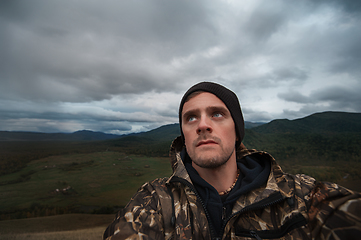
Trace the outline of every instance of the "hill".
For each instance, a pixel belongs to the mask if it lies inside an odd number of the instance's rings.
[[[180,135],[179,124],[169,124],[150,131],[123,136],[117,139],[105,141],[107,145],[113,148],[120,148],[124,152],[131,154],[139,154],[149,156],[158,156],[167,157],[169,152],[169,148],[172,142],[176,137]]]
[[[281,139],[283,134],[295,134],[302,135],[302,137],[306,142],[310,135],[316,136],[328,134],[326,135],[344,134],[342,135],[361,133],[361,113],[333,112],[324,112],[320,113],[316,113],[303,118],[293,120],[281,119],[272,121],[268,123],[256,123],[246,122],[246,136],[244,141],[246,145],[263,147],[261,146],[268,141],[272,141],[276,134]],[[109,141],[108,142],[117,146],[121,146],[129,148],[133,147],[137,148],[142,146],[145,154],[147,148],[153,148],[157,146],[162,149],[163,157],[167,154],[169,143],[176,137],[180,135],[179,124],[169,124],[147,132],[134,134]],[[298,141],[301,136],[297,136]]]
[[[360,178],[361,174],[358,170],[361,166],[361,150],[359,147],[361,144],[361,113],[331,112],[314,113],[308,117],[293,120],[281,119],[250,129],[247,128],[244,143],[248,148],[253,148],[271,153],[286,172],[294,174],[299,173],[304,173],[315,177],[320,180],[337,181],[351,177],[352,179]]]
[[[319,112],[306,117],[293,120],[283,119],[277,119],[268,123],[258,122],[245,122],[246,129],[251,129],[256,132],[265,134],[286,133],[350,133],[361,132],[361,113],[333,112]],[[132,142],[137,141],[145,143],[148,141],[157,142],[172,141],[175,137],[180,135],[179,124],[173,124],[165,125],[147,132],[136,133],[125,135],[108,134],[101,132],[95,132],[87,130],[83,130],[70,133],[51,133],[29,132],[5,131],[0,131],[0,141],[72,141],[76,142],[81,141],[92,141],[115,140],[119,140],[124,143],[128,141]]]
[[[81,212],[105,213],[125,204],[141,184],[157,177],[169,176],[171,172],[168,156],[169,147],[173,139],[179,135],[179,124],[169,124],[147,132],[118,136],[117,138],[98,141],[85,141],[92,138],[88,135],[95,136],[93,132],[78,132],[80,141],[50,141],[38,140],[26,141],[25,135],[19,135],[23,141],[8,140],[0,142],[0,191],[5,196],[0,201],[0,219],[17,218],[23,218],[29,216],[45,216],[55,214]],[[282,167],[285,172],[293,174],[302,173],[312,176],[321,181],[328,181],[351,185],[345,186],[356,190],[360,190],[361,168],[361,131],[359,131],[360,114],[325,112],[294,120],[277,120],[246,130],[244,143],[247,147],[269,152]],[[50,136],[38,134],[39,138],[34,139],[51,139]]]
[[[119,151],[129,154],[136,154],[157,157],[167,157],[169,153],[169,148],[173,139],[180,134],[179,124],[170,124],[145,132],[126,135],[116,135],[87,131],[79,131],[71,134],[59,133],[0,132],[0,175],[18,171],[30,161],[49,156],[65,154],[98,152],[102,150]],[[314,113],[304,118],[293,120],[275,120],[267,124],[257,123],[262,125],[247,129],[243,143],[249,148],[269,151],[278,159],[290,160],[289,156],[300,159],[306,158],[311,159],[315,154],[322,155],[324,160],[339,157],[347,150],[351,159],[357,159],[360,151],[358,147],[361,143],[361,113],[332,112]],[[23,141],[22,145],[17,141]]]
[[[98,141],[119,138],[120,135],[101,133],[103,132],[96,132],[85,130],[80,130],[82,131],[77,131],[73,133],[51,133],[29,132],[5,131],[0,131],[0,141]]]
[[[177,124],[173,124],[165,125],[147,132],[145,132],[132,135],[134,136],[143,138],[151,139],[155,141],[161,141],[159,142],[165,141],[169,141],[174,139],[178,136],[180,135],[180,130],[178,122]],[[124,137],[125,140],[128,137]]]
[[[0,141],[75,141],[73,142],[82,141],[100,141],[107,140],[124,138],[131,139],[135,136],[142,137],[158,141],[171,140],[180,135],[179,124],[176,123],[162,126],[158,128],[145,132],[136,133],[120,135],[103,133],[104,132],[96,132],[88,130],[82,130],[71,133],[47,133],[37,132],[15,131],[0,131]],[[245,122],[245,128],[251,128],[265,124],[261,123]]]
[[[298,119],[293,120],[283,119],[274,120],[269,123],[258,126],[252,129],[254,131],[260,133],[315,133],[350,133],[361,132],[361,113],[334,112],[323,112],[321,113],[316,113],[306,117]]]

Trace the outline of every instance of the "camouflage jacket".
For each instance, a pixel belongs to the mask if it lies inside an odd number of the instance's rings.
[[[283,172],[274,159],[267,153],[253,150],[237,149],[237,159],[254,154],[260,155],[272,163],[271,170],[267,183],[261,187],[241,196],[234,205],[231,215],[224,222],[222,238],[217,237],[208,220],[208,213],[192,184],[191,180],[180,156],[181,145],[178,138],[173,143],[171,150],[172,165],[174,172],[170,178],[157,179],[151,182],[145,183],[133,197],[126,207],[116,215],[114,222],[104,231],[104,239],[110,240],[121,239],[359,239],[361,235],[361,195],[336,184],[316,182],[314,178],[304,175],[291,175]]]

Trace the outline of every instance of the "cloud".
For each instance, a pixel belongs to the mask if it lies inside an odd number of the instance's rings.
[[[361,4],[359,1],[355,0],[311,0],[311,2],[313,2],[317,5],[322,4],[327,5],[325,6],[332,4],[337,8],[340,7],[345,11],[349,13],[357,13],[361,12]]]
[[[310,98],[304,95],[299,92],[292,90],[289,91],[284,93],[280,93],[279,92],[278,97],[286,101],[298,103],[308,103],[312,100]]]
[[[316,91],[311,94],[311,98],[312,98],[319,102],[325,102],[329,103],[330,107],[334,109],[341,109],[345,111],[356,111],[361,112],[361,97],[360,93],[361,89],[361,84],[359,83],[352,87],[340,85],[338,86],[329,86],[323,89]]]
[[[123,133],[143,130],[178,121],[177,110],[182,94],[193,84],[202,81],[215,81],[228,87],[238,94],[246,119],[254,121],[299,117],[325,110],[360,111],[360,100],[357,94],[359,89],[361,53],[360,43],[361,35],[361,4],[357,1],[346,0],[316,1],[312,0],[292,2],[283,0],[271,1],[264,0],[228,1],[224,0],[208,1],[163,1],[159,0],[141,1],[82,0],[76,1],[52,1],[38,0],[30,1],[13,0],[0,2],[0,96],[0,130],[33,129],[44,131],[73,131],[87,129]]]
[[[175,88],[168,84],[169,80],[181,80],[173,73],[168,63],[176,58],[181,58],[211,44],[211,39],[206,36],[212,33],[212,25],[207,21],[211,12],[205,11],[205,6],[200,3],[185,1],[179,1],[172,3],[161,1],[154,1],[145,3],[137,1],[116,3],[107,1],[103,5],[99,5],[97,1],[78,2],[68,1],[62,3],[56,2],[36,1],[31,4],[15,2],[11,4],[6,8],[12,14],[6,14],[4,26],[7,37],[2,45],[5,59],[1,69],[4,76],[2,96],[10,97],[7,92],[11,91],[11,96],[16,95],[26,99],[50,99],[54,101],[85,102],[95,100],[109,99],[113,95],[128,93],[142,93],[155,90],[160,91],[171,91]]]
[[[310,95],[306,96],[297,91],[292,90],[286,93],[282,93],[278,94],[279,97],[286,101],[294,102],[300,104],[298,110],[284,109],[284,114],[291,118],[297,118],[302,117],[314,112],[333,111],[356,112],[361,112],[361,95],[360,97],[361,85],[356,83],[352,88],[347,86],[339,85],[335,85],[329,86],[312,91]]]

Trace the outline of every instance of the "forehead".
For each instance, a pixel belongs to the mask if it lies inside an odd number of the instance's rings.
[[[196,110],[204,108],[213,107],[222,107],[228,109],[222,100],[221,100],[215,95],[211,93],[207,92],[202,92],[189,99],[188,101],[184,103],[182,111],[182,114],[188,111],[192,110]]]

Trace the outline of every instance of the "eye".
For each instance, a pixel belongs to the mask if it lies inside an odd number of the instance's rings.
[[[213,114],[213,117],[218,118],[223,117],[223,114],[221,112],[217,112]]]
[[[191,122],[196,120],[196,117],[194,116],[189,116],[187,119],[188,122]]]

